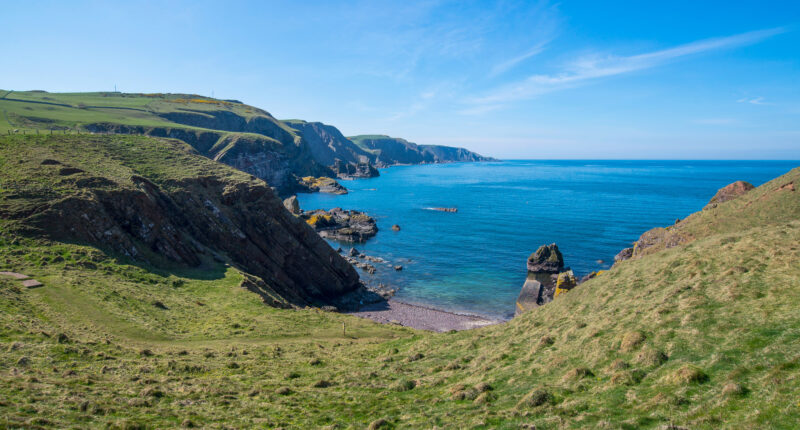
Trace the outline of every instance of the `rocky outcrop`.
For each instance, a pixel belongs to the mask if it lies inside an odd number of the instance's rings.
[[[59,192],[28,190],[25,200],[35,202],[35,210],[13,203],[14,195],[7,195],[0,202],[0,217],[16,220],[22,233],[56,240],[88,244],[133,260],[164,268],[179,266],[198,267],[226,262],[244,272],[259,278],[269,287],[269,294],[280,296],[285,303],[300,306],[328,301],[360,287],[359,274],[302,220],[291,215],[265,182],[187,152],[183,144],[139,138],[120,143],[118,138],[102,136],[64,137],[65,144],[101,153],[115,154],[102,161],[110,166],[98,168],[90,164],[80,166],[80,172],[64,177],[58,176],[58,168],[75,167],[66,159],[58,159],[61,165],[41,166],[40,176],[60,178]],[[198,166],[201,174],[181,174],[163,173],[148,177],[133,173],[126,177],[124,172],[142,163]],[[156,147],[170,151],[146,158]],[[181,171],[165,165],[157,168],[161,172]],[[109,170],[114,176],[104,177]]]
[[[283,201],[283,205],[288,211],[294,215],[300,215],[301,211],[298,200],[296,196],[291,196]]]
[[[556,296],[560,275],[564,270],[564,264],[563,257],[557,245],[554,243],[549,245],[542,245],[527,258],[526,266],[528,273],[527,278],[517,299],[516,310],[517,315],[523,312],[548,303]],[[567,274],[560,283],[565,291],[577,284],[571,270]]]
[[[335,179],[328,177],[317,177],[309,176],[301,178],[300,185],[305,188],[309,192],[319,192],[333,194],[346,194],[348,193],[347,189],[340,184]]]
[[[564,266],[563,256],[559,250],[557,245],[554,243],[549,245],[543,245],[530,255],[527,261],[527,268],[529,272],[536,273],[558,273],[563,270]]]
[[[755,188],[752,184],[744,181],[737,181],[718,190],[709,202],[704,209],[709,209],[717,207],[717,205],[736,198]]]
[[[694,237],[694,233],[684,227],[693,223],[688,220],[696,221],[700,217],[706,216],[721,205],[725,203],[743,196],[755,188],[752,184],[744,181],[737,181],[718,190],[702,211],[691,215],[683,220],[677,219],[673,225],[665,227],[656,227],[645,232],[634,242],[633,247],[624,249],[615,256],[615,265],[625,260],[638,258],[665,249],[672,248],[690,242]]]
[[[627,260],[631,258],[633,254],[633,247],[629,247],[622,250],[617,254],[615,255],[614,259],[615,263],[618,262]]]
[[[377,234],[378,228],[374,219],[370,217],[365,213],[353,210],[344,210],[340,208],[334,208],[329,211],[321,210],[317,210],[304,212],[301,216],[320,236],[324,238],[338,241],[359,243],[364,242]]]
[[[370,162],[348,163],[341,160],[337,159],[332,167],[332,169],[338,178],[345,179],[355,179],[376,177],[380,176],[379,172]]]

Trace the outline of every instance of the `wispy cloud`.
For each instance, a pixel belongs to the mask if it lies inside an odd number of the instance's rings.
[[[745,97],[738,100],[736,101],[739,103],[747,103],[755,105],[767,105],[771,103],[769,103],[764,101],[764,97],[755,97],[753,98],[749,97]]]
[[[529,99],[542,94],[576,86],[591,80],[625,74],[656,67],[688,56],[753,44],[787,31],[783,28],[773,28],[724,37],[702,40],[662,50],[630,56],[599,55],[583,56],[565,65],[558,74],[538,74],[530,76],[524,80],[500,87],[483,95],[466,100],[473,107],[464,111],[479,112],[478,106],[501,106],[510,102]]]
[[[529,50],[518,56],[495,65],[490,72],[489,76],[492,77],[502,74],[520,63],[544,51],[546,46],[550,42],[549,41],[543,41],[535,45]]]

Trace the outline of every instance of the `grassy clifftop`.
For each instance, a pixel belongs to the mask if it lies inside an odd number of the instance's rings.
[[[688,428],[793,428],[800,419],[800,227],[798,194],[790,184],[798,184],[800,170],[796,169],[738,198],[679,222],[691,239],[629,260],[509,323],[458,333],[433,334],[310,309],[281,310],[264,306],[259,296],[244,289],[245,272],[220,264],[199,268],[163,268],[127,263],[92,247],[15,233],[4,217],[0,230],[0,269],[21,272],[43,282],[43,288],[26,289],[16,280],[0,277],[0,411],[6,427],[159,428],[169,427],[364,428],[523,428],[657,428],[672,425]],[[14,166],[15,180],[38,181],[34,174]]]
[[[177,138],[192,146],[202,155],[232,166],[265,180],[272,186],[282,191],[290,192],[297,189],[297,176],[331,176],[332,171],[314,160],[307,145],[295,131],[263,110],[235,101],[228,101],[187,94],[132,94],[107,92],[89,93],[51,93],[36,91],[0,91],[0,135],[17,134],[67,134],[80,132],[149,135],[147,136]]]

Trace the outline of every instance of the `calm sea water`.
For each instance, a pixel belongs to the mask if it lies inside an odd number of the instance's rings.
[[[486,163],[467,163],[393,167],[381,170],[381,177],[342,182],[350,191],[349,195],[304,194],[298,195],[302,209],[329,209],[335,207],[365,211],[377,219],[380,232],[365,244],[355,245],[359,250],[404,266],[404,271],[396,272],[388,267],[379,267],[376,275],[362,274],[362,278],[371,283],[382,282],[399,288],[396,297],[404,301],[450,310],[503,318],[513,315],[515,299],[526,277],[525,258],[541,244],[557,243],[568,265],[580,276],[591,271],[610,267],[615,254],[635,241],[641,233],[655,226],[665,226],[702,208],[719,188],[736,180],[746,180],[757,186],[786,172],[800,163],[776,161],[503,161]],[[432,207],[458,207],[458,213],[445,213],[425,209]],[[332,246],[347,248],[353,245],[331,242]],[[394,223],[403,229],[396,233],[390,229]]]

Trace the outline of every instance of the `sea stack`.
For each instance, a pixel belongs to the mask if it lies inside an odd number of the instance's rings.
[[[542,245],[528,257],[526,266],[529,273],[516,302],[516,315],[550,302],[558,293],[562,293],[571,289],[578,284],[572,271],[568,269],[565,271],[563,256],[555,243],[548,245]]]

